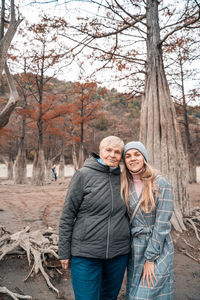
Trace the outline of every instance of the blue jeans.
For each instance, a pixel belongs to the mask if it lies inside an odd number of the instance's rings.
[[[86,258],[73,256],[71,260],[71,268],[72,284],[75,296],[75,300],[116,300],[120,290],[128,260],[128,254],[115,257],[116,258],[106,260],[102,259]]]

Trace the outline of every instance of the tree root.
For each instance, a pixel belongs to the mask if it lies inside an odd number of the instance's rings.
[[[183,238],[182,239],[186,245],[188,245],[190,248],[195,249],[197,249],[195,247],[188,242]]]
[[[194,230],[196,237],[198,240],[199,242],[200,240],[200,238],[198,234],[198,230],[195,224],[191,218],[185,218],[185,221],[190,223],[192,226],[192,227]]]
[[[195,261],[199,263],[200,263],[200,259],[198,259],[193,256],[185,250],[184,249],[180,249],[179,247],[179,251],[181,252]]]
[[[33,265],[28,275],[24,280],[25,281],[33,274],[37,274],[40,270],[46,281],[48,286],[59,296],[59,290],[54,287],[50,280],[48,275],[45,271],[43,266],[46,262],[46,257],[54,257],[58,260],[58,235],[50,228],[46,230],[38,230],[30,233],[30,228],[26,227],[24,230],[13,234],[9,234],[6,232],[0,231],[1,235],[0,240],[0,261],[7,254],[11,252],[17,248],[22,248],[26,253],[29,266],[33,260]],[[12,299],[17,299],[16,297]],[[30,297],[26,299],[31,299]]]
[[[5,287],[0,287],[0,293],[4,293],[9,295],[10,296],[15,300],[24,299],[32,299],[32,297],[27,295],[22,295],[15,293],[12,292]]]

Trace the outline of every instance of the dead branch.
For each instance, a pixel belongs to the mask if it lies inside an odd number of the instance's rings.
[[[24,299],[32,299],[32,297],[27,295],[22,295],[15,293],[12,292],[5,287],[0,287],[0,293],[2,293],[6,294],[10,296],[15,300]]]
[[[200,237],[199,237],[197,228],[195,224],[192,220],[193,219],[187,218],[185,218],[185,221],[190,223],[192,226],[195,232],[196,237],[198,240],[199,241],[200,241]]]
[[[193,249],[196,249],[194,246],[189,243],[183,238],[182,239],[185,243],[187,245]]]
[[[10,92],[10,96],[8,102],[0,113],[0,128],[4,127],[9,121],[11,114],[15,108],[16,107],[19,96],[17,90],[15,86],[14,81],[10,73],[10,72],[6,62],[5,65],[5,71],[9,87]]]

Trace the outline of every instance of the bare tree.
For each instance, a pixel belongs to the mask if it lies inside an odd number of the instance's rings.
[[[23,100],[22,108],[21,113],[21,131],[19,145],[18,152],[14,165],[14,182],[17,184],[25,184],[27,181],[27,168],[26,151],[25,147],[26,127],[26,116],[23,112],[25,108],[26,110],[27,104],[27,100],[28,96],[27,91],[28,89],[27,84],[26,63],[24,63],[24,74],[17,76],[16,80],[22,94]]]
[[[18,100],[18,94],[12,77],[9,71],[9,69],[6,63],[7,55],[9,47],[16,32],[18,27],[22,20],[20,18],[16,19],[16,15],[15,11],[14,0],[10,0],[10,19],[8,23],[8,28],[5,34],[4,35],[5,21],[6,23],[5,16],[5,0],[1,0],[1,14],[0,35],[0,79],[1,77],[4,69],[6,75],[9,86],[10,92],[10,97],[7,103],[3,109],[0,113],[0,128],[4,127],[9,121],[10,116],[13,111],[14,110]]]
[[[172,220],[174,227],[178,230],[184,229],[185,227],[182,220],[182,216],[181,212],[188,215],[190,211],[190,203],[187,190],[188,176],[188,167],[183,148],[180,134],[176,120],[175,109],[172,101],[168,84],[165,74],[162,56],[162,52],[160,36],[160,31],[158,15],[158,2],[156,1],[148,0],[146,9],[147,31],[147,67],[145,81],[145,89],[142,103],[141,122],[140,138],[147,147],[151,163],[165,175],[173,185],[175,198],[175,213]]]
[[[20,48],[23,54],[21,55],[26,62],[27,69],[26,67],[27,76],[24,72],[24,79],[26,82],[26,87],[29,97],[28,96],[29,107],[27,112],[27,116],[32,119],[37,126],[37,132],[38,142],[35,148],[35,152],[33,164],[32,180],[32,184],[37,185],[44,185],[46,182],[46,169],[43,145],[44,138],[45,124],[44,126],[46,116],[49,112],[54,107],[53,102],[56,104],[57,98],[49,93],[46,93],[45,89],[50,80],[58,71],[55,66],[63,56],[61,47],[58,42],[55,44],[57,37],[56,31],[51,25],[51,19],[46,16],[43,16],[39,23],[27,26],[32,35],[30,38],[35,40],[35,43],[25,50]],[[26,46],[27,40],[27,35],[25,39],[22,40]],[[46,76],[51,71],[52,76]],[[52,101],[48,101],[49,97]],[[55,119],[55,116],[51,117]]]
[[[200,80],[199,75],[198,62],[199,64],[199,51],[200,41],[192,37],[186,37],[185,31],[182,35],[176,36],[172,36],[168,43],[167,51],[170,58],[170,60],[168,56],[169,66],[167,70],[169,81],[176,91],[173,95],[178,108],[178,110],[182,118],[179,118],[179,124],[183,125],[183,131],[182,138],[185,152],[188,157],[189,165],[189,183],[196,182],[196,167],[194,151],[194,146],[192,143],[192,138],[190,130],[190,124],[192,119],[189,115],[189,111],[191,111],[196,102],[193,96],[197,96],[198,84],[193,84],[193,87],[191,89],[191,84],[187,84],[187,82],[199,83]]]

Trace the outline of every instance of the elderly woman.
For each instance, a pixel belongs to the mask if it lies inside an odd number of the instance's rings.
[[[83,167],[76,172],[71,180],[61,216],[59,230],[59,257],[65,270],[68,266],[71,259],[71,266],[72,284],[76,300],[113,300],[117,299],[123,278],[128,259],[128,254],[130,251],[130,230],[128,217],[126,211],[126,206],[120,195],[120,171],[119,164],[121,157],[124,144],[120,138],[114,136],[110,136],[103,139],[100,144],[100,156],[92,153],[90,158],[86,160]]]
[[[121,183],[121,193],[126,203],[130,218],[131,230],[131,253],[128,265],[127,278],[127,285],[126,300],[152,300],[174,300],[174,288],[173,265],[174,250],[172,240],[170,235],[171,227],[170,221],[173,211],[173,194],[171,186],[164,177],[155,174],[148,163],[148,157],[146,149],[142,143],[133,141],[125,145],[123,156],[125,165],[122,172]]]

